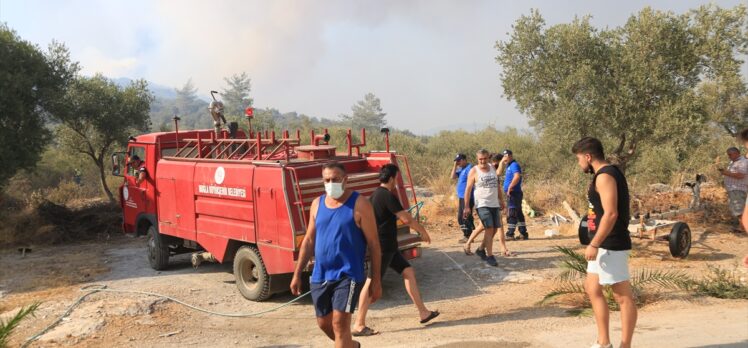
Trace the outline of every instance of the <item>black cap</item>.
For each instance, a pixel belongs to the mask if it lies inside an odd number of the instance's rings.
[[[504,149],[506,150],[503,150],[502,155],[513,155],[512,151],[508,149]]]
[[[138,155],[134,155],[129,159],[132,161],[140,161],[140,159]]]
[[[467,159],[466,155],[462,153],[458,153],[455,158],[454,160],[455,162],[460,160]]]

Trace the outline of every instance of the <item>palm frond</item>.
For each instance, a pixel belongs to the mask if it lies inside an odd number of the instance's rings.
[[[562,280],[568,281],[581,278],[586,274],[587,262],[583,255],[574,251],[569,248],[559,246],[555,246],[554,249],[560,252],[564,255],[564,259],[559,263],[559,267],[563,270],[559,277]]]
[[[652,284],[667,289],[688,289],[689,285],[693,282],[693,279],[682,271],[674,270],[664,270],[640,269],[632,278],[631,282],[633,287],[640,288]]]
[[[11,333],[20,323],[26,316],[31,315],[35,312],[38,307],[39,307],[40,303],[35,303],[29,306],[21,308],[9,321],[0,320],[0,347],[6,347]]]
[[[615,301],[613,290],[611,286],[604,286],[603,289],[603,294],[606,301],[608,305],[609,310],[613,311],[617,311],[620,310],[619,304]]]
[[[584,294],[584,290],[583,286],[577,283],[571,282],[565,282],[560,284],[553,290],[544,296],[542,300],[537,303],[538,305],[542,305],[547,303],[553,300],[562,295],[571,294]]]
[[[569,258],[575,260],[580,263],[586,264],[587,260],[585,259],[584,255],[575,251],[570,248],[565,247],[561,246],[554,246],[554,249],[560,252],[565,255]]]
[[[564,281],[571,281],[580,279],[584,277],[585,273],[582,273],[576,270],[568,268],[565,266],[560,265],[558,266],[564,269],[561,272],[557,277],[559,280]]]

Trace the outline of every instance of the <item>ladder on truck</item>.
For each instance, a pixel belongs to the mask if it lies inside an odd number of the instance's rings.
[[[395,164],[400,168],[402,175],[404,187],[409,205],[409,210],[412,214],[414,209],[415,211],[414,215],[418,222],[420,218],[420,209],[423,204],[418,202],[416,193],[415,188],[412,177],[407,156],[398,154],[395,156],[396,162]]]

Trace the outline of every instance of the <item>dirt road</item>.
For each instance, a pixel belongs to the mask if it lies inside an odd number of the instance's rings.
[[[443,314],[429,326],[419,325],[416,312],[406,295],[401,278],[392,271],[384,278],[384,297],[371,308],[368,324],[382,334],[359,339],[364,347],[588,347],[595,338],[593,318],[569,316],[567,307],[556,305],[539,306],[535,305],[553,285],[559,254],[551,249],[553,245],[577,246],[574,236],[551,239],[541,238],[543,226],[532,226],[530,233],[538,239],[509,243],[510,248],[518,254],[511,258],[499,258],[499,268],[486,267],[477,257],[464,255],[456,240],[457,233],[446,226],[431,226],[434,243],[424,249],[423,257],[413,262],[423,296],[430,308],[439,309]],[[36,317],[23,322],[11,342],[16,345],[54,320],[81,294],[77,289],[84,284],[106,284],[109,288],[157,292],[218,312],[233,313],[252,313],[268,309],[291,300],[290,293],[276,296],[263,303],[250,302],[242,298],[236,289],[230,265],[204,264],[196,270],[191,267],[186,256],[175,258],[167,271],[157,272],[149,268],[145,257],[144,240],[119,236],[95,243],[37,248],[23,259],[13,250],[3,250],[0,259],[0,311],[4,319],[22,305],[43,300]],[[323,347],[331,344],[317,328],[309,298],[277,311],[256,318],[227,318],[201,313],[152,297],[110,293],[97,293],[89,297],[64,321],[33,344],[40,347],[69,346],[156,346],[161,347],[194,346],[266,346]],[[640,347],[748,347],[748,301],[699,298],[688,300],[673,298],[643,307],[634,342]],[[675,260],[667,256],[665,245],[637,245],[640,249],[631,267],[679,268],[696,274],[709,264],[734,265],[740,254],[748,250],[748,239],[712,232],[693,226],[695,243],[688,261]],[[612,316],[612,334],[615,342],[621,333],[615,312]]]

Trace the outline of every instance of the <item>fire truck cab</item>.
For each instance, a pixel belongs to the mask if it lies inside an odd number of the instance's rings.
[[[378,172],[383,164],[394,163],[401,168],[396,193],[404,207],[417,215],[419,207],[406,157],[389,150],[388,140],[386,151],[361,153],[360,148],[366,144],[366,130],[361,130],[361,143],[354,144],[350,129],[346,137],[346,150],[340,151],[329,143],[330,137],[326,130],[321,136],[311,133],[309,143],[302,145],[299,130],[292,138],[287,130],[278,138],[274,132],[251,132],[245,133],[240,130],[203,130],[179,131],[176,121],[176,131],[146,134],[131,138],[126,152],[113,154],[113,174],[124,177],[118,192],[123,213],[122,228],[124,232],[147,236],[147,256],[152,269],[161,270],[167,268],[170,256],[183,253],[192,253],[192,263],[196,266],[205,261],[232,262],[237,286],[243,296],[251,300],[262,301],[279,292],[287,291],[299,254],[299,248],[306,231],[311,203],[324,192],[321,174],[323,164],[331,160],[342,162],[348,173],[347,187],[368,197],[379,185]],[[408,226],[399,225],[398,235],[400,250],[408,260],[420,256],[420,236],[410,232]],[[138,168],[133,168],[131,158],[138,155],[146,174],[143,182],[137,183]]]

